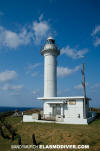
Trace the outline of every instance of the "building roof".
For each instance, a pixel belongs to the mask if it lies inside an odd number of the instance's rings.
[[[68,96],[70,97],[41,97],[36,99],[43,100],[71,100],[78,99],[76,100],[84,99],[84,96],[72,96],[74,97]],[[90,98],[86,97],[86,100],[92,100]]]

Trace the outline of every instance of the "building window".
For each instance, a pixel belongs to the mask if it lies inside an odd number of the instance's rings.
[[[76,100],[69,100],[69,104],[71,105],[75,105],[76,104]]]

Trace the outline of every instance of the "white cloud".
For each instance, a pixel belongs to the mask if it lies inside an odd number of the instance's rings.
[[[98,83],[94,84],[91,88],[93,89],[98,88],[100,87],[100,83]]]
[[[10,30],[5,29],[4,27],[0,26],[0,46],[5,46],[9,48],[16,48],[22,45],[26,45],[30,43],[32,36],[33,35],[32,32],[28,32],[24,27],[21,32],[17,33],[18,32],[14,32]]]
[[[39,21],[41,21],[43,19],[44,15],[42,13],[39,17]]]
[[[82,89],[83,88],[82,84],[79,84],[73,87],[76,89]]]
[[[38,72],[34,72],[30,75],[33,77],[35,77],[40,73]]]
[[[33,90],[32,93],[33,98],[39,97],[41,93],[40,89],[35,89],[37,90]]]
[[[43,15],[40,15],[39,20],[40,21],[34,21],[33,24],[33,29],[35,36],[35,41],[33,41],[37,44],[39,44],[40,43],[42,39],[46,38],[49,32],[50,28],[50,26],[48,22],[46,21],[42,21]]]
[[[10,92],[9,95],[12,96],[19,96],[21,94],[18,92]]]
[[[100,33],[100,25],[96,26],[96,27],[93,31],[91,35],[93,36],[97,34],[99,31]]]
[[[2,90],[19,90],[23,88],[25,86],[21,85],[15,85],[5,84],[2,88]]]
[[[73,87],[76,89],[82,89],[83,88],[82,84],[79,84]],[[88,83],[84,84],[87,86],[88,86]]]
[[[26,68],[27,70],[26,74],[27,72],[27,74],[31,74],[32,77],[34,77],[38,75],[39,73],[39,71],[33,71],[35,70],[42,64],[40,63],[34,63],[36,64],[31,64]]]
[[[62,77],[67,76],[76,72],[80,69],[80,66],[77,66],[73,69],[72,69],[65,67],[57,67],[57,75],[58,77]]]
[[[99,44],[100,46],[100,25],[96,26],[96,27],[93,31],[91,35],[92,37],[93,35],[94,41],[94,45],[96,48]]]
[[[78,50],[74,48],[69,47],[71,46],[66,46],[66,47],[61,49],[61,54],[65,54],[73,59],[78,59],[83,58],[86,53],[88,53],[88,49],[87,48],[79,50]]]
[[[29,70],[33,70],[41,65],[41,63],[34,63],[36,64],[31,64],[26,68]]]
[[[33,90],[32,93],[34,95],[35,95],[41,91],[38,89],[37,90]]]
[[[39,21],[33,21],[33,23],[28,26],[22,28],[19,32],[15,32],[11,30],[7,29],[2,26],[0,26],[0,47],[4,47],[3,46],[14,49],[19,47],[20,46],[24,45],[24,46],[29,44],[33,42],[36,44],[40,44],[41,40],[47,37],[51,29],[49,24],[48,21],[44,20],[42,20],[43,18],[43,14],[41,14],[39,18]]]
[[[0,81],[3,82],[11,80],[16,78],[17,76],[17,75],[16,71],[11,70],[13,71],[6,70],[8,71],[0,72]]]
[[[96,46],[100,45],[100,38],[97,37],[94,42],[94,46],[98,47]]]

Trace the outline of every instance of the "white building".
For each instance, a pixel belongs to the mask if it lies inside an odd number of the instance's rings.
[[[60,51],[56,45],[55,44],[55,40],[51,37],[49,37],[43,49],[42,51],[41,49],[41,53],[44,57],[44,97],[37,99],[41,99],[43,102],[43,120],[37,120],[33,118],[32,119],[32,114],[30,117],[25,115],[23,117],[23,121],[26,122],[30,122],[34,121],[41,122],[53,122],[65,124],[87,124],[94,119],[95,115],[89,113],[89,98],[85,98],[84,96],[64,97],[57,97],[57,56],[60,55]]]

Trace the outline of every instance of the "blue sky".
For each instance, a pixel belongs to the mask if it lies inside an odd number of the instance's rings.
[[[92,101],[90,102],[90,106],[100,107],[100,69],[99,71],[100,63],[100,1],[96,0],[44,0],[29,0],[20,0],[22,1],[14,0],[1,0],[0,3],[0,106],[36,106],[40,107],[42,105],[42,101],[35,100],[38,97],[43,96],[43,56],[40,55],[40,48],[45,42],[45,41],[50,34],[55,38],[57,44],[61,50],[61,54],[58,58],[57,76],[58,82],[58,96],[70,96],[83,95],[83,92],[81,84],[82,80],[81,69],[81,65],[84,61],[85,65],[86,84],[87,96],[92,98]]]

